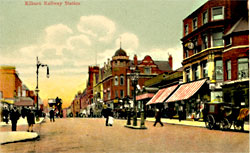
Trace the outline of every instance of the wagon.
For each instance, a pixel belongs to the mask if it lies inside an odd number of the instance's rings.
[[[231,104],[219,102],[215,102],[213,103],[205,103],[204,108],[204,112],[203,110],[205,124],[207,128],[212,129],[216,129],[226,130],[230,129],[233,124],[234,129],[237,130],[244,130],[244,122],[249,113],[249,109],[247,108],[240,108],[239,106],[235,106]]]

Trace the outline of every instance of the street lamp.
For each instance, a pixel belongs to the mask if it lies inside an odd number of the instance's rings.
[[[37,69],[36,73],[37,75],[37,83],[35,91],[36,91],[37,97],[36,101],[37,103],[37,119],[39,120],[38,112],[39,106],[39,99],[38,101],[39,97],[39,92],[38,83],[39,69],[40,66],[44,67],[45,65],[47,68],[47,78],[49,78],[49,68],[47,64],[44,64],[40,63],[39,59],[38,61],[38,56],[37,59],[37,65],[36,63]]]
[[[138,82],[139,77],[139,73],[135,66],[131,66],[130,68],[131,72],[130,79],[131,79],[134,90],[133,91],[133,96],[134,108],[133,112],[134,110],[133,122],[133,126],[137,126],[137,108],[136,93],[136,86]]]

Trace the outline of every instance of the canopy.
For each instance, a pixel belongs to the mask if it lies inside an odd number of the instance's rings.
[[[19,106],[33,106],[34,104],[34,100],[29,97],[20,97],[14,105]]]
[[[163,103],[164,100],[169,97],[169,96],[178,86],[179,85],[175,85],[170,87],[164,88],[162,89],[157,92],[154,96],[147,104],[148,105],[150,104]]]
[[[201,80],[189,83],[183,84],[165,101],[168,102],[172,102],[184,100],[188,99],[197,92],[200,88],[206,81],[206,79],[202,79],[204,80]]]
[[[152,93],[146,93],[138,96],[136,96],[136,99],[137,101],[140,100],[151,98],[155,95]]]

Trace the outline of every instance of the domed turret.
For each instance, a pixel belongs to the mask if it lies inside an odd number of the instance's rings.
[[[121,48],[116,51],[114,56],[127,56],[126,52],[122,49]]]

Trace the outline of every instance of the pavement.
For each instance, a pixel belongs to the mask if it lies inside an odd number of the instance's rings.
[[[40,135],[36,132],[17,131],[1,131],[0,134],[0,143],[1,145],[15,142],[26,141],[37,139],[39,136]],[[27,120],[26,118],[21,118],[23,117],[19,118],[18,123],[17,121],[17,126],[24,125],[28,125]],[[11,122],[10,120],[8,124],[7,124],[4,122],[0,122],[0,128],[3,127],[7,126],[11,126]],[[40,118],[40,120],[39,121],[35,121],[35,124],[39,124],[43,122],[44,120],[44,118]]]
[[[14,132],[7,131],[9,132],[0,132],[0,143],[1,145],[9,143],[24,141],[33,140],[39,137],[39,134],[36,132],[17,131]],[[171,119],[163,118],[160,120],[164,123],[176,125],[192,126],[196,127],[200,127],[205,128],[205,123],[200,121],[184,120],[183,119],[180,123],[178,119]],[[18,121],[17,126],[20,125],[27,125],[27,121],[26,118],[20,118]],[[249,122],[247,122],[244,126],[244,130],[249,132]],[[7,124],[4,122],[0,122],[0,127],[7,126],[11,126],[11,123]],[[147,118],[146,121],[153,122],[155,121],[155,118]],[[39,124],[43,122],[44,120],[44,118],[40,118],[40,120],[35,124]],[[140,118],[137,119],[140,120]]]

